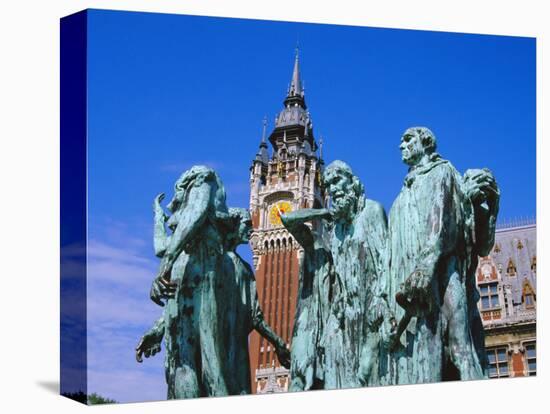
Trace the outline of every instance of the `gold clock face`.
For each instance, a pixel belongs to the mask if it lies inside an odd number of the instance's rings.
[[[270,223],[275,226],[282,225],[280,217],[279,210],[283,213],[287,213],[291,211],[292,211],[292,206],[290,202],[286,201],[280,201],[273,205],[270,210],[269,217]]]

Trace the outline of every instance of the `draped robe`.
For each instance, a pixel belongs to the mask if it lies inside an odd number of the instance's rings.
[[[396,350],[389,355],[384,370],[380,373],[381,383],[399,384],[443,381],[445,368],[450,360],[462,370],[460,374],[461,379],[483,378],[483,371],[475,345],[471,325],[476,312],[471,286],[473,222],[471,207],[462,190],[462,178],[450,163],[434,154],[426,165],[411,168],[400,193],[390,210],[389,219],[389,249],[386,259],[387,275],[384,288],[388,295],[389,306],[398,321],[405,315],[405,311],[395,302],[395,295],[412,272],[419,270],[424,271],[431,275],[430,291],[432,302],[431,309],[417,310],[401,336]]]

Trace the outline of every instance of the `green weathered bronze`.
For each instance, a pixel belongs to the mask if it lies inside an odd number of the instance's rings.
[[[322,179],[324,190],[330,201],[328,209],[301,209],[285,214],[279,211],[282,223],[302,247],[296,314],[290,354],[284,343],[265,322],[258,300],[253,270],[236,252],[237,245],[248,242],[252,226],[248,210],[227,208],[224,188],[217,174],[210,168],[195,165],[176,182],[174,197],[167,207],[172,214],[168,216],[160,205],[165,195],[161,194],[154,200],[154,250],[161,261],[160,270],[151,287],[150,298],[164,308],[163,315],[142,338],[136,350],[137,362],[159,352],[163,336],[166,348],[165,370],[169,398],[181,398],[250,393],[250,371],[247,336],[254,328],[273,345],[282,365],[290,367],[290,391],[431,382],[453,379],[485,379],[487,365],[475,278],[478,256],[488,255],[494,243],[496,221],[499,205],[499,190],[494,177],[488,169],[468,170],[463,176],[436,152],[436,139],[428,128],[413,127],[404,132],[400,147],[403,161],[410,167],[403,186],[387,217],[381,205],[364,197],[364,187],[346,163],[336,160],[325,169]]]
[[[367,310],[371,304],[375,286],[382,269],[387,233],[387,223],[385,211],[379,203],[365,197],[363,185],[347,164],[341,161],[334,161],[325,170],[323,176],[323,184],[331,202],[331,212],[332,220],[326,231],[326,237],[330,244],[330,249],[336,275],[339,282],[336,299],[331,302],[331,311],[324,334],[322,344],[325,350],[325,388],[344,388],[361,386],[358,376],[362,348],[368,337],[366,321]]]
[[[169,399],[250,393],[250,375],[247,338],[252,329],[256,329],[274,345],[281,363],[288,366],[289,355],[284,342],[266,324],[258,304],[255,281],[252,269],[235,251],[237,245],[248,241],[251,225],[249,213],[239,209],[227,210],[223,185],[217,174],[209,167],[195,166],[183,174],[175,185],[175,196],[168,206],[173,215],[167,216],[160,205],[164,195],[157,196],[154,203],[154,240],[155,254],[161,258],[160,270],[152,285],[150,296],[155,303],[165,307],[163,315],[142,338],[136,349],[136,359],[141,362],[142,356],[149,357],[160,351],[160,345],[164,335],[166,349],[165,370]],[[170,236],[166,231],[166,225],[173,232]]]
[[[299,391],[324,388],[325,379],[323,362],[324,356],[324,351],[321,343],[332,300],[335,294],[333,288],[337,285],[330,250],[318,233],[305,223],[314,220],[317,227],[321,225],[318,220],[331,217],[327,209],[304,209],[287,213],[279,212],[283,224],[302,247],[304,251],[300,268],[296,310],[291,347],[291,364],[290,371],[291,381],[289,391]]]
[[[258,299],[255,277],[251,266],[235,251],[238,245],[248,243],[252,228],[252,222],[248,210],[237,208],[230,208],[230,214],[236,224],[226,235],[227,245],[227,251],[225,257],[225,266],[222,282],[218,285],[217,294],[217,300],[220,305],[218,312],[222,319],[222,345],[224,350],[223,367],[228,386],[228,393],[231,395],[251,393],[251,384],[248,345],[249,334],[255,330],[272,344],[279,360],[282,365],[289,368],[290,364],[290,354],[283,339],[279,337],[265,321]]]
[[[365,345],[360,375],[362,383],[369,385],[434,382],[449,379],[480,379],[486,376],[483,330],[477,305],[478,295],[475,284],[475,273],[478,255],[487,255],[492,247],[499,201],[499,190],[489,170],[468,170],[463,178],[452,165],[437,154],[435,136],[425,127],[413,127],[404,132],[400,147],[403,161],[410,167],[401,191],[390,211],[385,265],[377,287],[377,312],[370,314],[369,325],[373,327],[373,334]]]
[[[360,386],[358,375],[361,348],[366,332],[366,305],[370,297],[369,293],[380,269],[386,236],[386,216],[381,205],[364,197],[362,185],[346,163],[337,160],[327,167],[323,178],[327,193],[331,197],[332,209],[305,209],[281,215],[282,222],[304,249],[304,257],[301,268],[299,292],[291,351],[291,391],[315,388],[334,389]],[[314,219],[312,228],[304,223]]]

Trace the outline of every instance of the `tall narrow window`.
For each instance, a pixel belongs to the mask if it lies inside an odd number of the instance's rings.
[[[517,270],[514,262],[510,257],[507,268],[507,272],[509,276],[516,276],[517,272]]]
[[[526,362],[528,374],[529,376],[533,376],[536,375],[536,343],[534,342],[530,342],[524,344],[526,352],[525,353]]]
[[[495,348],[491,348],[487,349],[487,352],[489,364],[489,378],[500,378],[509,376],[509,372],[507,351],[507,347],[499,347]]]
[[[535,303],[536,297],[534,291],[531,286],[527,280],[526,279],[523,285],[522,298],[522,300],[523,304],[526,309],[530,309],[535,307]]]

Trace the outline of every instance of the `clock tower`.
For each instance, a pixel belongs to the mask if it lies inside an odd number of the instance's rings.
[[[297,50],[291,81],[282,111],[275,117],[275,127],[267,138],[267,122],[264,118],[262,139],[250,170],[250,208],[254,230],[250,241],[253,254],[259,300],[266,321],[290,347],[296,306],[301,248],[281,224],[279,211],[287,212],[303,208],[321,208],[324,204],[324,196],[320,185],[323,162],[321,158],[322,139],[318,145],[314,137],[312,120],[306,105],[300,72],[299,56]],[[249,339],[252,390],[256,393],[283,392],[289,388],[289,371],[279,364],[273,347],[254,331]]]

